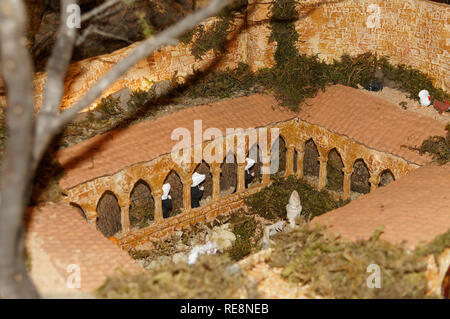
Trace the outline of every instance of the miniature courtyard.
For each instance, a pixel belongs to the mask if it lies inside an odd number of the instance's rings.
[[[450,298],[450,199],[448,185],[450,178],[450,109],[448,45],[445,41],[450,5],[424,1],[376,1],[383,11],[403,13],[399,17],[389,14],[382,19],[382,27],[366,27],[363,4],[355,1],[330,2],[306,1],[295,5],[286,0],[258,1],[242,1],[185,34],[176,45],[167,45],[136,64],[87,108],[78,113],[51,144],[39,166],[25,218],[25,240],[27,269],[42,298],[249,298]],[[140,44],[135,42],[111,52],[75,61],[69,65],[60,108],[67,111],[113,66]],[[367,289],[368,265],[380,265],[383,283],[381,289]],[[35,74],[36,111],[44,106],[45,72]],[[429,26],[408,13],[418,11],[429,18]],[[0,83],[0,105],[4,102]],[[364,24],[364,32],[355,31]]]

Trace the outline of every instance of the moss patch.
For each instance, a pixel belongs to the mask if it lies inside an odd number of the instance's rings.
[[[418,256],[427,256],[431,254],[432,254],[436,257],[441,253],[447,248],[450,248],[450,228],[447,232],[438,236],[429,243],[423,246],[418,246],[415,251]]]
[[[208,256],[202,255],[194,266],[190,266],[184,263],[171,263],[160,269],[145,273],[134,275],[125,274],[121,276],[112,277],[107,279],[103,285],[97,291],[97,297],[102,298],[129,298],[138,299],[159,298],[206,299],[229,298],[236,298],[239,290],[246,292],[246,288],[251,288],[246,276],[239,272],[230,275],[226,268],[233,263],[225,256],[212,255]]]
[[[234,260],[240,260],[249,255],[253,251],[255,246],[259,239],[255,238],[255,232],[257,228],[257,223],[254,217],[246,215],[243,210],[239,210],[239,211],[232,213],[230,219],[228,220],[233,226],[233,232],[236,236],[236,240],[231,248],[228,252],[228,255]]]
[[[423,141],[419,148],[413,148],[414,150],[418,150],[420,154],[428,153],[428,154],[432,155],[434,161],[440,164],[445,164],[450,162],[450,122],[446,126],[446,130],[447,132],[446,137],[440,136],[432,136]]]
[[[286,218],[286,206],[292,193],[295,189],[299,194],[305,216],[311,218],[315,217],[344,205],[345,203],[341,201],[335,201],[325,190],[318,191],[304,181],[297,179],[293,176],[290,176],[286,179],[276,177],[271,185],[265,188],[259,192],[245,199],[245,203],[249,208],[251,212],[259,215],[269,220],[276,220]]]
[[[289,233],[281,233],[275,236],[276,245],[270,261],[271,266],[283,268],[282,277],[290,282],[308,284],[311,292],[317,295],[333,298],[424,298],[426,291],[426,282],[425,275],[426,265],[424,259],[408,252],[402,248],[377,240],[380,232],[378,232],[369,240],[355,242],[337,239],[335,235],[318,226],[314,228],[304,223],[299,229]],[[381,288],[368,289],[367,282],[368,278],[372,272],[367,272],[367,267],[372,264],[380,266],[381,276]]]

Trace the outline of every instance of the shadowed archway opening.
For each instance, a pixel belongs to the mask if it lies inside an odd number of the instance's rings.
[[[342,170],[344,166],[342,159],[339,152],[334,148],[328,153],[327,170],[327,189],[339,192],[343,190],[343,185],[344,175]]]
[[[286,156],[287,150],[285,141],[283,137],[279,136],[272,145],[271,152],[271,175],[277,176],[281,176],[284,175],[286,168]],[[276,160],[278,160],[278,165],[276,165]],[[277,153],[277,149],[278,147],[278,151]]]
[[[297,166],[298,154],[297,150],[294,150],[293,163],[293,172],[296,173],[297,173],[297,168],[298,170]]]
[[[79,214],[83,219],[87,220],[87,216],[83,208],[79,205],[75,203],[71,202],[70,205],[76,209]]]
[[[358,192],[356,193],[366,194],[370,192],[370,185],[369,181],[370,175],[368,168],[363,159],[357,159],[354,164],[353,167],[353,172],[351,176],[351,191]]]
[[[206,175],[205,176],[205,180],[200,186],[204,186],[204,190],[202,198],[200,201],[200,206],[204,206],[208,204],[211,200],[212,194],[212,186],[213,186],[211,170],[209,165],[204,161],[201,162],[201,163],[196,166],[195,172]]]
[[[167,176],[164,182],[165,183],[169,183],[171,186],[170,194],[172,199],[172,206],[173,208],[169,216],[170,217],[177,215],[181,213],[183,208],[183,184],[181,179],[179,175],[175,170],[171,170]]]
[[[392,172],[388,169],[387,169],[383,171],[380,176],[380,181],[378,186],[381,187],[385,186],[389,184],[394,181],[395,181],[395,178]]]
[[[154,200],[150,187],[146,182],[142,180],[137,181],[133,189],[130,194],[130,209],[129,207],[130,227],[139,229],[147,226],[154,221],[154,213],[155,209]]]
[[[262,161],[262,153],[260,148],[258,144],[256,142],[249,150],[247,157],[251,158],[251,159],[255,160],[255,164],[249,170],[250,174],[254,174],[254,177],[252,181],[248,186],[249,187],[255,186],[256,185],[262,182],[262,172],[261,172],[263,164]]]
[[[319,157],[319,153],[316,145],[312,139],[309,139],[305,144],[305,151],[303,163],[303,170],[304,176],[312,176],[319,177],[320,166]]]
[[[99,201],[97,207],[97,216],[96,227],[104,236],[109,237],[114,236],[122,230],[121,217],[121,209],[118,202],[117,198],[114,193],[110,191],[106,191],[102,196]]]
[[[226,196],[235,192],[237,187],[237,167],[238,167],[235,154],[231,151],[229,151],[224,161],[221,165],[220,184],[220,196]]]

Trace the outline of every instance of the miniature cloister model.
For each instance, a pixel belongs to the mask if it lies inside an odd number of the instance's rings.
[[[192,176],[191,197],[191,207],[193,208],[200,207],[200,201],[203,195],[204,189],[203,185],[202,187],[198,186],[205,180],[206,176],[206,175],[195,172]]]

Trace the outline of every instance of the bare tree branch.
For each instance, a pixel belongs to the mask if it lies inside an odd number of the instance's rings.
[[[95,16],[121,1],[123,0],[111,0],[104,2],[102,5],[98,6],[90,11],[86,13],[81,16],[81,21],[82,23],[87,21],[88,20],[89,20]],[[135,1],[133,0],[129,0],[133,2]]]
[[[225,6],[228,1],[222,0],[214,0],[206,7],[182,20],[153,38],[147,39],[136,47],[131,54],[113,67],[73,108],[58,114],[64,86],[64,80],[75,42],[76,32],[67,26],[67,6],[77,2],[73,0],[62,0],[62,19],[55,47],[47,66],[47,80],[43,107],[37,116],[37,121],[33,123],[34,109],[33,70],[31,58],[26,46],[25,28],[26,24],[26,12],[23,0],[0,0],[0,56],[2,62],[0,66],[7,90],[8,137],[2,167],[0,203],[0,298],[34,298],[39,296],[25,268],[24,255],[24,212],[30,196],[33,177],[40,159],[53,137],[81,110],[93,103],[105,89],[141,60],[163,45],[178,43],[176,39],[206,18],[215,14]],[[91,16],[100,10],[92,10]],[[114,1],[108,1],[111,6]]]
[[[227,3],[227,1],[221,0],[212,0],[206,7],[186,17],[174,25],[163,31],[156,36],[145,40],[134,49],[128,56],[118,63],[81,98],[73,107],[61,113],[42,134],[36,136],[36,142],[34,145],[34,153],[39,159],[45,150],[52,136],[62,129],[68,123],[74,118],[77,113],[92,104],[104,91],[138,62],[162,46],[177,43],[179,37],[205,19],[219,12]]]
[[[24,229],[24,213],[29,194],[31,177],[30,163],[33,140],[33,117],[34,111],[33,70],[31,58],[26,46],[25,30],[26,20],[26,12],[22,1],[12,0],[0,0],[0,38],[2,42],[0,48],[2,73],[7,89],[7,99],[8,137],[2,165],[0,204],[0,298],[8,298],[39,297],[27,273],[23,259],[24,243],[23,237]]]
[[[57,35],[57,39],[50,58],[47,64],[47,79],[45,87],[44,99],[42,108],[37,117],[35,128],[35,136],[39,137],[46,134],[44,133],[58,115],[59,111],[60,103],[64,93],[64,82],[68,66],[71,60],[76,37],[77,33],[76,28],[70,27],[67,22],[69,16],[67,8],[73,4],[77,4],[77,0],[61,0],[61,17],[60,26]],[[36,169],[42,154],[33,153],[32,162],[32,170]]]
[[[129,40],[129,39],[115,35],[111,33],[102,31],[97,27],[93,25],[89,25],[84,31],[77,39],[75,45],[78,46],[82,44],[90,34],[97,34],[107,38],[111,38],[126,42],[130,44],[133,42]]]

